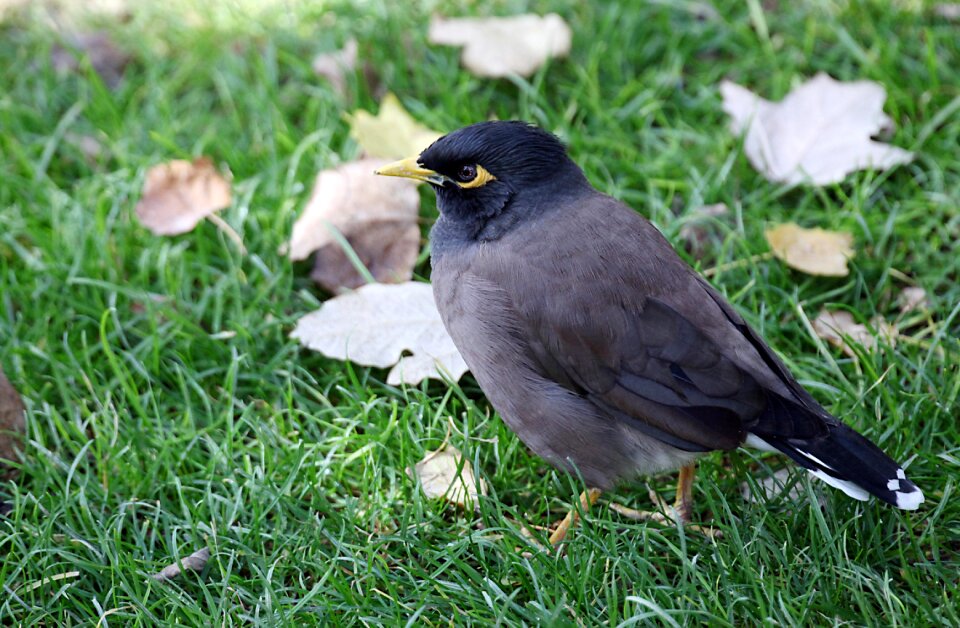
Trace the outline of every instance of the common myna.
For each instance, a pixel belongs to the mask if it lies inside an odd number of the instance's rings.
[[[448,331],[493,407],[528,447],[555,466],[579,473],[589,486],[606,489],[635,476],[681,468],[677,513],[683,520],[689,519],[694,460],[707,452],[748,446],[782,453],[820,479],[860,501],[872,495],[901,509],[915,510],[924,500],[921,490],[906,477],[903,469],[871,442],[832,416],[799,384],[776,354],[713,287],[688,266],[650,222],[622,203],[594,189],[555,136],[528,123],[495,121],[474,124],[443,136],[416,157],[385,166],[377,173],[427,181],[436,190],[440,215],[432,230],[432,281],[436,304]]]

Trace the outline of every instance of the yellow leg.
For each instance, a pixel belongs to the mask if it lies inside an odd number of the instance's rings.
[[[623,516],[635,520],[651,521],[665,525],[688,524],[691,519],[693,502],[692,487],[695,474],[695,462],[681,468],[679,473],[676,498],[672,507],[651,490],[650,495],[651,499],[659,508],[655,511],[640,511],[617,504],[611,504],[611,508]],[[720,532],[709,527],[694,525],[689,525],[689,529],[711,538],[722,536]]]
[[[692,493],[692,489],[696,471],[696,462],[689,465],[682,467],[679,472],[677,489],[674,507],[676,513],[679,520],[685,523],[689,523],[692,513],[693,502]]]
[[[580,495],[580,509],[575,508],[570,510],[551,535],[549,539],[550,544],[555,546],[564,541],[571,528],[576,526],[580,518],[579,510],[585,512],[597,501],[602,492],[601,489],[591,488]]]

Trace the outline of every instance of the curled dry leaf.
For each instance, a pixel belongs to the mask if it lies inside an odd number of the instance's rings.
[[[327,79],[336,93],[343,95],[346,91],[346,74],[353,72],[356,66],[358,54],[358,45],[356,39],[350,39],[340,50],[315,56],[312,62],[312,69],[317,76]]]
[[[860,344],[868,351],[874,350],[877,346],[878,336],[882,336],[888,344],[893,345],[898,334],[897,329],[878,316],[871,319],[870,324],[875,333],[865,325],[856,322],[850,312],[844,311],[831,311],[823,309],[813,322],[813,328],[818,337],[839,348],[852,359],[857,357],[854,349],[847,340]]]
[[[303,213],[294,224],[289,249],[289,256],[295,260],[305,259],[314,251],[318,251],[312,278],[330,292],[362,286],[366,281],[351,262],[334,234],[334,229],[345,237],[361,261],[377,281],[384,283],[397,283],[411,279],[420,244],[420,232],[417,222],[420,200],[416,182],[401,178],[375,176],[374,170],[388,162],[378,159],[365,159],[320,172],[317,177],[311,197]]]
[[[418,478],[424,494],[430,499],[443,498],[462,507],[478,508],[478,496],[487,494],[486,483],[480,479],[479,487],[469,460],[464,459],[460,451],[452,446],[445,444],[437,451],[427,451],[423,459],[407,471],[410,476]]]
[[[446,376],[456,382],[468,369],[443,325],[434,301],[431,286],[420,282],[407,282],[399,285],[368,284],[353,292],[338,296],[325,302],[320,309],[301,318],[290,335],[304,345],[329,357],[381,368],[395,365],[388,374],[387,382],[392,385],[416,384],[426,378],[442,380]]]
[[[786,223],[765,231],[765,236],[775,255],[789,266],[808,274],[826,276],[846,276],[849,272],[846,261],[855,255],[852,248],[853,236],[845,232],[832,232],[817,228],[806,229],[792,223]]]
[[[680,230],[680,236],[684,241],[689,251],[698,258],[702,256],[713,234],[711,229],[710,221],[728,213],[729,209],[724,203],[718,203],[698,207],[691,212],[688,220]]]
[[[6,377],[4,373],[0,368],[0,480],[8,478],[14,472],[3,462],[17,460],[18,453],[25,430],[25,409],[19,394]]]
[[[76,72],[80,66],[80,60],[85,57],[89,59],[89,63],[108,87],[113,88],[118,86],[122,78],[126,66],[130,60],[130,56],[115,44],[109,33],[102,31],[69,34],[65,36],[63,44],[57,43],[51,51],[52,65],[58,73]]]
[[[154,580],[161,582],[166,582],[178,577],[182,574],[181,566],[185,569],[199,572],[203,570],[210,557],[210,550],[205,547],[181,559],[179,564],[175,562],[163,568],[160,572],[156,573],[151,576]]]
[[[571,29],[559,15],[552,13],[543,16],[530,14],[500,18],[449,18],[435,17],[431,20],[428,36],[429,43],[464,47],[461,58],[463,66],[478,77],[499,78],[511,75],[530,76],[550,58],[566,56],[570,51],[572,39]]]
[[[926,292],[923,288],[912,286],[903,289],[897,299],[897,303],[901,313],[906,314],[915,310],[925,310],[929,308],[929,303]]]
[[[913,153],[870,139],[882,129],[892,127],[892,121],[881,111],[886,95],[884,88],[876,83],[868,81],[841,83],[821,73],[795,89],[780,102],[775,103],[762,99],[743,87],[728,81],[722,82],[720,88],[724,109],[731,117],[731,127],[734,133],[746,132],[744,149],[752,165],[771,181],[795,184],[805,182],[820,185],[841,182],[848,173],[863,169],[885,169],[912,161]]]
[[[360,109],[347,116],[350,126],[350,135],[356,140],[367,156],[388,159],[399,159],[417,155],[443,134],[428,128],[415,120],[403,107],[395,95],[388,92],[381,101],[379,112],[376,116]]]
[[[141,222],[156,235],[176,235],[191,231],[203,218],[231,204],[231,186],[217,171],[208,158],[198,158],[192,162],[175,160],[152,167],[147,171],[142,196],[136,207],[136,213]]]

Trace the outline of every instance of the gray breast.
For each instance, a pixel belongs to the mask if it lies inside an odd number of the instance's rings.
[[[608,416],[586,399],[548,378],[534,359],[527,340],[529,332],[524,321],[518,320],[510,294],[480,269],[493,262],[482,257],[496,254],[495,246],[479,245],[445,253],[440,259],[435,259],[432,278],[435,296],[444,324],[490,402],[506,423],[533,452],[558,467],[579,473],[590,486],[606,489],[624,479],[678,467],[693,460],[697,455],[679,450],[643,434]]]

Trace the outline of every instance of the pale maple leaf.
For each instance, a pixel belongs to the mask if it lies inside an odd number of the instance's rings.
[[[821,73],[788,94],[782,101],[775,103],[761,98],[742,86],[725,80],[720,86],[724,109],[731,117],[731,127],[734,133],[745,132],[744,149],[752,165],[771,181],[794,184],[805,183],[824,185],[842,181],[847,174],[860,169],[885,169],[909,162],[913,159],[913,153],[894,146],[872,140],[873,135],[892,126],[892,121],[881,111],[887,94],[882,86],[871,81],[839,82]]]
[[[530,14],[499,18],[449,18],[435,17],[431,20],[428,36],[430,43],[463,47],[461,62],[470,72],[479,77],[498,78],[514,75],[529,77],[550,58],[563,57],[570,53],[572,38],[571,29],[559,15],[551,13],[544,16]]]
[[[392,366],[386,382],[392,385],[420,383],[425,378],[458,380],[468,369],[443,324],[435,304],[430,284],[419,282],[408,282],[400,284],[368,284],[356,290],[328,300],[316,311],[301,317],[291,335],[304,345],[329,357],[381,368]]]

